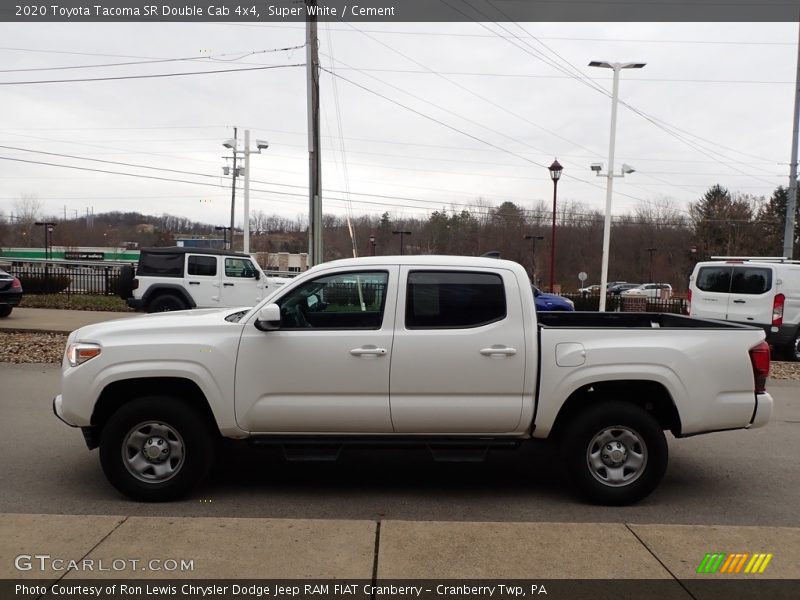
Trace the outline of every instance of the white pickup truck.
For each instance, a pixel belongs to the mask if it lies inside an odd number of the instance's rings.
[[[102,467],[110,482],[130,498],[147,501],[169,500],[187,493],[210,469],[219,440],[225,438],[282,445],[290,457],[332,458],[344,444],[425,445],[439,458],[474,457],[474,451],[519,445],[531,438],[552,438],[560,444],[564,462],[582,495],[597,503],[626,504],[642,499],[657,486],[667,467],[666,429],[680,437],[721,430],[754,428],[767,424],[774,402],[765,389],[770,357],[763,330],[738,324],[663,314],[629,313],[536,313],[530,281],[520,264],[491,258],[410,256],[351,259],[321,264],[277,290],[253,308],[184,311],[133,317],[84,327],[70,334],[63,363],[62,394],[54,398],[54,412],[65,423],[81,428],[90,449],[99,446]]]

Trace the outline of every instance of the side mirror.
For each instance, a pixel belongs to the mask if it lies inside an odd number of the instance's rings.
[[[254,277],[256,281],[260,280],[261,276],[261,274],[259,270],[256,270],[254,273]]]
[[[276,330],[280,329],[281,320],[280,307],[276,304],[268,304],[260,309],[255,325],[259,330],[266,331]]]

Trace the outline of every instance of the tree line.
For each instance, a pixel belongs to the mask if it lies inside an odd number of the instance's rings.
[[[695,262],[717,255],[781,256],[788,191],[780,185],[768,199],[733,192],[720,185],[714,185],[684,211],[668,198],[641,203],[628,214],[613,217],[609,263],[609,281],[668,282],[677,290],[685,290]],[[359,256],[400,254],[401,236],[404,254],[480,255],[491,251],[525,266],[542,288],[549,288],[552,224],[552,208],[542,200],[529,209],[508,201],[496,206],[480,198],[470,208],[444,206],[426,216],[402,217],[386,212],[379,216],[361,215],[348,222],[345,216],[327,215],[323,216],[324,258],[328,260],[353,256],[353,245]],[[57,246],[116,246],[135,241],[140,247],[173,245],[178,234],[219,236],[214,226],[167,214],[158,217],[132,212],[114,212],[95,215],[89,228],[86,218],[59,220],[53,240]],[[588,277],[585,284],[599,283],[604,215],[578,201],[559,202],[556,212],[556,249],[554,280],[565,292],[581,286],[577,274],[584,271]],[[290,218],[257,211],[251,215],[251,251],[306,253],[308,245],[306,216]],[[13,222],[0,213],[0,246],[41,246],[43,232],[33,224],[42,218],[41,203],[29,195],[16,202]],[[795,229],[795,257],[800,230]],[[411,232],[402,236],[392,233],[398,231]],[[239,235],[234,239],[241,249]]]

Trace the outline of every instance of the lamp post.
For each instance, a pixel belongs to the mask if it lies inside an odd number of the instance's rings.
[[[555,266],[556,244],[556,219],[557,185],[560,178],[563,168],[555,159],[549,168],[550,175],[554,185],[553,192],[552,232],[551,235],[551,250],[550,273],[550,293],[554,293],[554,276]]]
[[[50,291],[49,286],[49,265],[50,253],[49,249],[52,242],[52,233],[54,228],[57,224],[53,222],[35,222],[35,226],[42,226],[44,230],[44,239],[45,261],[45,285],[49,294]]]
[[[402,256],[404,253],[404,247],[403,243],[404,239],[404,236],[408,235],[412,235],[410,231],[403,231],[397,230],[399,231],[392,231],[393,235],[399,235],[400,237],[400,255]]]
[[[532,258],[531,279],[535,286],[536,283],[535,278],[535,272],[536,268],[535,261],[535,249],[537,240],[543,240],[545,236],[529,235],[525,235],[524,238],[526,240],[531,240],[532,244]]]
[[[652,247],[646,249],[649,253],[649,282],[654,283],[653,276],[653,256],[657,249],[658,248]]]
[[[249,253],[250,239],[249,206],[250,190],[250,154],[260,154],[262,150],[266,149],[270,146],[267,141],[256,139],[257,150],[250,150],[250,130],[244,130],[244,150],[238,150],[237,128],[234,128],[234,138],[224,141],[223,146],[231,150],[233,155],[233,174],[230,230],[233,231],[235,226],[235,217],[234,213],[235,205],[235,182],[237,176],[244,175],[244,218],[243,241],[243,253]],[[236,167],[238,156],[243,156],[245,165],[243,169]],[[231,235],[231,250],[233,245],[233,236]],[[225,174],[229,173],[225,169]]]
[[[35,222],[35,226],[42,226],[44,229],[44,240],[45,260],[49,260],[50,256],[50,251],[49,249],[52,243],[52,233],[54,228],[58,225],[53,222]]]
[[[612,111],[611,116],[609,152],[608,156],[609,164],[607,175],[607,186],[602,255],[599,312],[605,312],[606,300],[610,240],[611,208],[613,189],[613,178],[623,176],[626,172],[631,173],[635,170],[623,164],[621,175],[613,174],[618,95],[619,81],[619,74],[622,69],[639,69],[644,67],[646,63],[611,63],[604,61],[591,61],[588,66],[613,69]],[[592,169],[599,176],[603,165],[592,165]]]
[[[375,256],[376,246],[376,240],[374,234],[369,235],[370,254],[371,256]]]

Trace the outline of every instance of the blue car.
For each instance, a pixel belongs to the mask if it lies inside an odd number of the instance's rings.
[[[531,285],[534,294],[535,306],[537,311],[575,311],[574,304],[570,299],[554,294],[544,293],[535,286]]]

